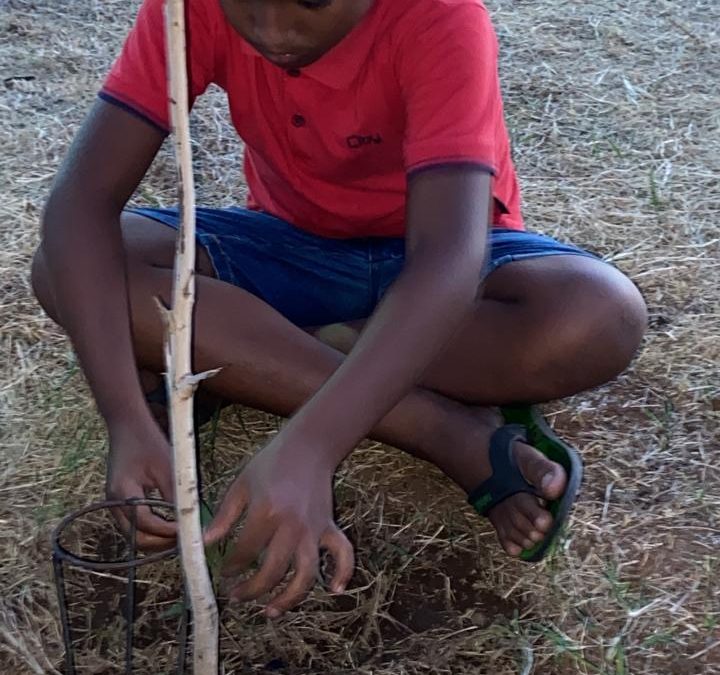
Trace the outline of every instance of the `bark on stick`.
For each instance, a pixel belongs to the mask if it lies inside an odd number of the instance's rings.
[[[165,10],[170,107],[178,172],[179,199],[181,206],[181,225],[177,239],[171,311],[162,308],[166,329],[165,352],[167,386],[169,390],[171,439],[174,452],[175,491],[181,560],[193,618],[193,675],[218,675],[218,612],[203,545],[193,415],[193,398],[195,389],[204,375],[193,375],[191,363],[192,317],[195,289],[195,196],[189,126],[189,111],[184,0],[166,0]]]

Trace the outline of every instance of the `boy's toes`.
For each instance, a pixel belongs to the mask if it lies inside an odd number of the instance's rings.
[[[552,462],[552,469],[545,472],[539,484],[539,488],[541,493],[545,499],[552,500],[560,498],[564,492],[567,481],[567,476],[563,466]]]
[[[500,541],[501,545],[508,555],[515,557],[519,556],[523,549],[521,545],[515,543],[515,541],[508,538],[502,538],[501,536]]]
[[[546,532],[550,530],[553,521],[552,516],[548,510],[542,506],[538,499],[534,495],[523,493],[513,496],[513,503],[514,511],[512,516],[514,524],[529,537],[537,541],[541,540],[544,536]]]
[[[538,529],[534,529],[530,532],[529,536],[533,544],[537,543],[543,540],[545,536],[544,531]]]
[[[542,533],[548,532],[551,528],[553,522],[552,515],[546,510],[542,509],[535,517],[533,521],[534,527],[537,530]],[[545,535],[541,535],[541,537]]]
[[[527,481],[534,485],[545,499],[552,500],[559,498],[564,491],[567,481],[567,476],[562,466],[550,460],[537,450],[526,444],[518,442],[515,447],[516,458],[520,469]]]
[[[523,550],[532,548],[538,541],[542,540],[544,535],[539,532],[532,530],[530,532],[514,527],[508,527],[498,531],[498,538],[504,550],[510,555],[514,557],[518,557]]]
[[[535,512],[531,512],[528,517],[529,506],[523,503],[527,500],[535,504],[535,509],[542,510],[535,497],[524,494],[520,494],[512,496],[497,506],[490,512],[489,517],[495,528],[501,544],[508,554],[512,556],[518,556],[522,550],[530,548],[536,543],[544,538],[544,534],[534,524]]]
[[[510,514],[511,523],[515,530],[521,533],[524,539],[532,537],[532,535],[536,530],[534,523],[534,512],[528,515],[522,507],[522,503],[518,503]],[[523,501],[518,494],[517,501],[521,502]]]
[[[537,541],[541,540],[546,532],[550,530],[553,522],[552,516],[549,511],[540,504],[537,498],[531,495],[522,495],[522,499],[518,499],[517,510],[522,513],[523,518],[527,521],[528,525],[526,530],[531,538]]]
[[[530,548],[534,545],[534,542],[529,538],[525,532],[516,528],[510,528],[503,533],[503,535],[499,535],[503,547],[508,554],[515,557],[520,555],[522,550]]]

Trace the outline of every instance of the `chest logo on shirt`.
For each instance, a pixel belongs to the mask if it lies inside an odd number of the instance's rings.
[[[365,135],[361,135],[355,134],[347,137],[346,140],[348,147],[352,149],[357,149],[366,145],[381,144],[383,140],[380,134],[376,133],[377,134]]]

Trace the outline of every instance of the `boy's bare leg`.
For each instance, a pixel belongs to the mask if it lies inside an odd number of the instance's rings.
[[[555,256],[509,264],[489,276],[474,317],[427,372],[423,381],[375,427],[371,436],[433,462],[468,492],[491,474],[487,451],[489,438],[498,422],[489,411],[473,407],[564,397],[605,382],[625,368],[639,344],[645,325],[645,307],[635,287],[617,271],[589,258]],[[222,365],[222,373],[207,382],[208,389],[223,398],[289,416],[319,389],[341,362],[344,356],[286,320],[262,301],[243,290],[214,279],[208,257],[201,251],[198,258],[198,298],[195,329],[195,369],[200,371]],[[139,216],[126,214],[123,219],[135,348],[141,367],[157,372],[163,370],[162,328],[153,297],[170,297],[175,232],[165,226]],[[530,495],[518,494],[499,505],[489,514],[504,548],[512,555],[540,539],[550,525],[550,516]],[[550,500],[564,491],[565,477],[563,469],[526,445],[517,442],[515,452],[523,474]],[[38,296],[51,317],[54,311],[39,252],[33,277]]]

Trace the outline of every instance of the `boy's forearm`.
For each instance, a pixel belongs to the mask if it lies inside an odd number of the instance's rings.
[[[111,208],[94,208],[88,205],[74,209],[62,204],[53,204],[52,198],[45,213],[43,232],[43,249],[57,312],[63,326],[70,337],[101,412],[110,428],[122,424],[135,424],[148,415],[139,383],[132,344],[123,250],[118,213]]]
[[[285,431],[317,459],[334,468],[410,390],[469,314],[477,296],[491,213],[492,178],[484,167],[451,166],[425,170],[411,176],[408,183],[407,224],[407,262],[404,270],[374,314],[351,353],[324,386],[300,411]]]
[[[377,422],[391,410],[419,379],[425,370],[450,339],[474,306],[479,280],[480,260],[463,254],[459,256],[421,256],[409,265],[393,286],[367,325],[360,339],[341,367],[288,425],[287,432],[305,439],[304,446],[323,455],[323,460],[335,467],[344,459]]]

